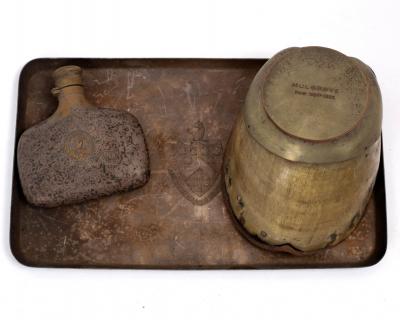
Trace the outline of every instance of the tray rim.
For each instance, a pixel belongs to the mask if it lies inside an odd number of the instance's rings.
[[[387,227],[387,220],[386,189],[384,163],[383,133],[381,131],[381,154],[378,172],[376,181],[381,180],[380,183],[382,190],[380,206],[382,206],[382,217],[380,217],[380,228],[382,233],[379,237],[382,242],[379,253],[357,263],[347,264],[305,265],[297,264],[289,265],[285,264],[279,265],[268,265],[259,267],[255,267],[248,265],[225,265],[221,264],[209,266],[193,265],[170,265],[166,266],[162,265],[111,265],[113,264],[102,265],[86,264],[56,265],[44,263],[36,263],[28,260],[19,254],[13,235],[16,231],[13,230],[14,220],[13,213],[15,209],[14,194],[17,187],[18,174],[16,153],[19,139],[18,128],[18,121],[22,116],[23,84],[33,65],[40,64],[47,61],[63,64],[64,59],[68,63],[73,62],[77,63],[81,62],[107,62],[111,63],[116,61],[123,62],[140,62],[145,63],[153,62],[160,63],[164,62],[177,63],[189,63],[198,62],[205,63],[210,62],[222,65],[227,62],[232,63],[244,62],[251,63],[260,63],[269,59],[267,58],[135,58],[103,58],[87,57],[83,58],[75,57],[38,57],[27,62],[21,69],[18,81],[17,106],[15,121],[15,131],[11,193],[9,243],[12,255],[22,266],[37,268],[74,269],[105,269],[160,270],[260,270],[287,269],[309,269],[364,268],[371,267],[379,263],[386,256],[388,238]],[[224,198],[224,204],[232,221],[232,216]],[[376,182],[372,194],[376,193],[377,184]],[[225,199],[224,191],[222,188],[222,195]],[[239,232],[242,238],[243,234]]]

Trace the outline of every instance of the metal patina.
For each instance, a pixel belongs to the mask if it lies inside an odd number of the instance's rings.
[[[350,236],[337,246],[309,255],[296,256],[264,250],[252,244],[257,239],[247,237],[251,242],[242,237],[235,229],[222,196],[221,170],[223,155],[219,145],[225,146],[254,76],[264,63],[266,59],[205,59],[39,59],[28,63],[21,74],[18,100],[17,135],[51,116],[57,107],[57,100],[49,93],[54,84],[51,73],[60,66],[73,64],[83,67],[82,78],[88,100],[95,105],[101,105],[135,114],[144,129],[150,157],[151,177],[146,185],[142,188],[77,204],[48,208],[35,207],[27,203],[21,189],[16,162],[13,177],[10,242],[15,258],[27,265],[41,267],[146,268],[235,268],[354,267],[374,264],[384,255],[386,245],[385,202],[385,189],[382,165],[364,217]],[[89,146],[72,155],[85,157]],[[180,176],[178,180],[173,180],[172,171]],[[241,204],[247,207],[246,198],[241,198]]]
[[[356,226],[362,215],[374,184],[379,163],[381,146],[380,141],[382,114],[381,97],[375,76],[370,68],[355,58],[348,57],[334,50],[320,47],[290,48],[277,54],[262,67],[251,84],[244,107],[238,118],[227,148],[225,160],[225,185],[234,214],[248,232],[266,244],[290,247],[300,252],[307,252],[335,245],[344,239]]]

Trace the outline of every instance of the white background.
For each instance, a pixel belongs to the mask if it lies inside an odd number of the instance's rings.
[[[399,122],[400,110],[400,5],[398,1],[341,1],[337,0],[297,1],[180,1],[62,1],[2,1],[0,5],[0,250],[0,319],[237,319],[400,319],[400,299],[398,291],[400,287],[400,166],[397,160],[400,156]],[[37,269],[25,267],[16,262],[9,249],[9,216],[18,76],[23,65],[32,58],[41,57],[179,57],[266,58],[287,46],[319,45],[331,47],[361,59],[370,65],[377,75],[384,99],[384,118],[383,123],[388,219],[388,246],[386,255],[377,266],[360,269],[233,271],[164,271]]]

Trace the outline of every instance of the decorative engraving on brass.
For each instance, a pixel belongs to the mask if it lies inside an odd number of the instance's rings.
[[[197,121],[192,128],[188,130],[191,137],[190,141],[179,140],[176,146],[175,156],[179,159],[177,168],[170,168],[168,171],[176,187],[185,198],[195,205],[201,206],[206,204],[214,198],[220,192],[220,170],[222,150],[222,145],[220,140],[208,140],[205,136],[205,128],[203,122]]]

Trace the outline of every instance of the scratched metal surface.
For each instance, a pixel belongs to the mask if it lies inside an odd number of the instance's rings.
[[[21,192],[16,166],[14,170],[11,216],[11,247],[14,255],[20,262],[29,266],[135,268],[282,268],[305,267],[351,267],[372,265],[381,259],[386,249],[386,222],[385,195],[382,166],[379,172],[376,186],[365,216],[358,227],[349,238],[337,246],[308,256],[292,256],[282,253],[273,253],[257,248],[241,236],[232,224],[221,193],[220,172],[223,150],[237,113],[244,100],[250,82],[264,60],[217,60],[123,59],[40,59],[29,63],[21,73],[18,104],[17,139],[25,129],[49,116],[56,109],[56,101],[49,92],[52,87],[51,71],[63,64],[81,65],[88,98],[93,104],[129,111],[139,119],[146,135],[151,161],[151,175],[149,183],[141,189],[75,205],[48,209],[35,208],[27,204]]]

